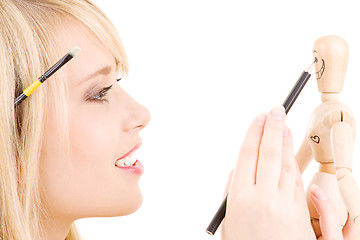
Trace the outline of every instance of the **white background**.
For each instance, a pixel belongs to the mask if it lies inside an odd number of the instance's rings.
[[[152,117],[149,125],[140,133],[144,144],[137,152],[138,159],[146,166],[141,181],[144,198],[143,206],[135,213],[126,217],[81,219],[75,222],[85,240],[104,239],[124,239],[128,240],[153,239],[219,239],[219,232],[213,237],[206,235],[205,230],[221,202],[228,174],[235,164],[240,146],[250,122],[260,113],[267,112],[276,105],[281,105],[301,73],[311,63],[313,42],[320,36],[332,34],[339,35],[346,39],[350,48],[349,64],[341,101],[349,105],[360,124],[359,95],[358,91],[360,75],[360,35],[359,31],[360,17],[357,1],[304,0],[300,1],[273,1],[187,0],[178,1],[164,0],[119,0],[96,0],[96,2],[114,22],[123,40],[130,61],[130,76],[120,84],[131,96],[150,110]],[[287,123],[293,133],[296,152],[304,136],[308,120],[312,110],[321,102],[314,75],[288,114]],[[358,138],[355,145],[353,172],[360,184],[360,148]],[[313,162],[303,174],[305,186],[317,168],[317,163]]]

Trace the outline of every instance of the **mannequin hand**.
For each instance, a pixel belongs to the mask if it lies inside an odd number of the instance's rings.
[[[319,237],[318,240],[330,240],[334,239],[341,240],[353,240],[360,239],[360,230],[359,226],[355,225],[349,216],[347,221],[342,231],[341,228],[337,213],[334,206],[326,196],[326,195],[318,186],[314,184],[312,188],[310,196],[313,203],[320,217],[319,219],[322,236]]]
[[[226,215],[224,219],[222,233],[222,240],[261,240],[265,239],[270,240],[315,240],[316,238],[311,226],[301,175],[296,163],[293,148],[292,136],[290,131],[285,125],[285,114],[283,108],[277,108],[280,112],[280,119],[276,119],[276,114],[260,115],[250,126],[244,141],[242,145],[229,189]]]

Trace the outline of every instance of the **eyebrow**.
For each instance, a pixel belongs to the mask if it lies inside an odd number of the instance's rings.
[[[79,86],[82,82],[83,83],[99,75],[107,75],[111,73],[113,68],[111,68],[113,67],[109,65],[107,66],[106,66],[98,70],[82,79],[78,84]]]

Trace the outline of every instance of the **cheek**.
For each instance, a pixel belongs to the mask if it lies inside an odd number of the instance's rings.
[[[74,170],[72,173],[73,184],[76,183],[80,187],[71,189],[73,195],[81,205],[83,211],[96,216],[110,216],[123,215],[133,211],[141,204],[142,199],[140,191],[138,187],[138,179],[124,174],[115,167],[115,160],[125,152],[121,148],[127,147],[126,140],[126,135],[122,133],[119,123],[112,118],[108,116],[106,118],[94,117],[89,120],[82,120],[77,117],[75,122],[71,124],[70,129],[71,162]],[[93,209],[98,209],[102,206],[98,213]],[[82,189],[80,194],[78,189]]]
[[[94,164],[105,163],[105,161],[112,161],[115,153],[116,147],[118,143],[120,133],[117,126],[113,123],[106,121],[102,121],[98,118],[92,118],[90,119],[76,119],[74,122],[70,123],[70,146],[71,156],[73,164],[79,165],[83,166],[89,164]]]

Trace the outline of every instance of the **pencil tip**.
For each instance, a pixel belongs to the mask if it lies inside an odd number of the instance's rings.
[[[73,57],[82,50],[80,48],[76,46],[77,47],[75,47],[68,53]]]
[[[313,70],[315,63],[315,61],[311,63],[304,71],[309,72],[307,73],[311,73],[312,69]]]

